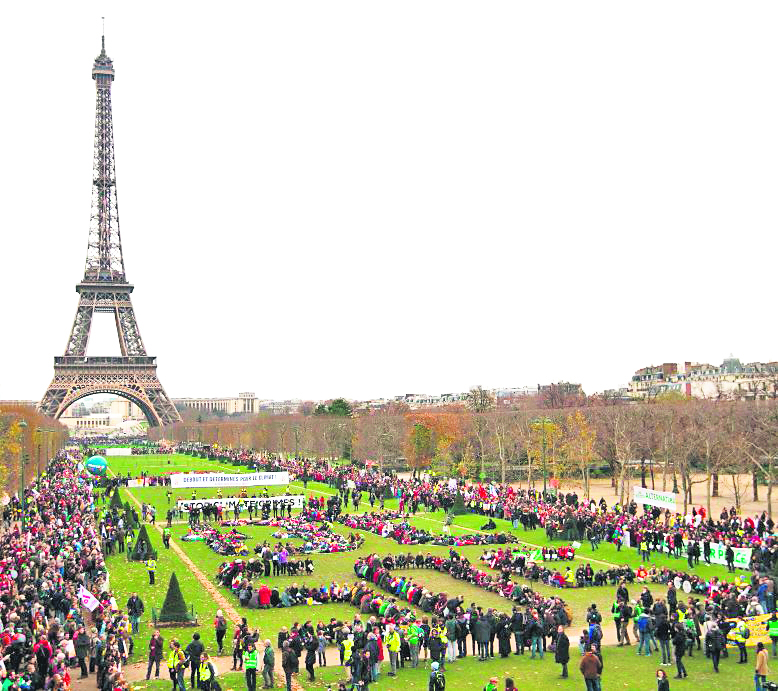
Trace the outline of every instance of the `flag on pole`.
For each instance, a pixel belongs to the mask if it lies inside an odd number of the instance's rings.
[[[78,593],[78,597],[82,605],[90,611],[94,611],[100,604],[97,598],[83,586],[80,586]]]

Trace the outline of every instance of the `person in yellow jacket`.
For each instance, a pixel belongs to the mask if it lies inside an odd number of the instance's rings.
[[[387,626],[387,631],[385,639],[386,646],[389,653],[390,667],[390,671],[387,675],[394,677],[396,674],[398,665],[399,653],[401,646],[401,641],[400,636],[393,623]]]
[[[347,638],[342,641],[343,649],[343,658],[345,666],[349,666],[351,663],[354,642],[353,639],[353,634],[349,634]]]
[[[739,663],[742,664],[747,663],[748,660],[746,648],[746,641],[750,635],[748,628],[742,616],[740,616],[735,624],[730,630],[727,637],[736,644],[740,653],[740,658]]]
[[[186,667],[186,657],[181,649],[178,641],[174,639],[170,645],[171,650],[168,657],[167,661],[170,677],[173,682],[174,691],[178,687],[178,691],[186,691],[184,675]]]
[[[148,572],[149,578],[149,584],[154,586],[155,582],[155,573],[157,566],[156,560],[153,558],[149,558],[145,563]]]
[[[567,587],[575,587],[576,582],[575,581],[575,575],[568,566],[564,577]]]
[[[212,683],[215,677],[215,670],[211,662],[207,653],[203,652],[201,655],[200,662],[199,676],[200,680],[200,688],[204,691],[210,691]]]

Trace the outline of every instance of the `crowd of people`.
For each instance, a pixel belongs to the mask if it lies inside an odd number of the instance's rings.
[[[545,494],[495,485],[469,485],[432,478],[399,479],[391,475],[306,460],[250,458],[264,470],[289,470],[297,480],[324,482],[337,490],[334,497],[310,499],[303,516],[275,519],[274,540],[302,539],[306,545],[296,553],[343,551],[359,545],[359,535],[348,538],[328,530],[327,522],[335,520],[353,531],[369,532],[407,546],[440,545],[451,547],[448,557],[422,553],[358,558],[353,568],[359,580],[356,584],[275,587],[267,580],[272,575],[312,576],[313,561],[294,558],[296,549],[282,543],[257,545],[257,559],[234,559],[221,565],[216,580],[230,588],[242,606],[267,608],[342,602],[360,609],[350,624],[336,621],[314,628],[309,621],[279,634],[282,668],[288,679],[300,666],[291,658],[302,658],[311,679],[315,664],[326,664],[326,646],[336,644],[352,683],[365,688],[377,679],[385,656],[392,676],[428,654],[435,665],[430,684],[454,662],[469,653],[484,661],[494,656],[553,653],[565,677],[570,659],[567,632],[573,615],[560,597],[544,597],[517,581],[516,576],[560,587],[617,586],[613,607],[606,614],[590,608],[580,639],[580,671],[590,688],[599,690],[602,673],[602,617],[613,618],[620,645],[638,644],[638,654],[662,653],[661,667],[675,665],[677,679],[688,675],[682,660],[698,650],[709,656],[716,671],[728,641],[737,646],[741,663],[748,663],[743,617],[775,612],[774,585],[765,573],[777,560],[772,521],[766,516],[742,517],[729,510],[714,520],[702,509],[693,508],[687,517],[650,508],[641,514],[635,502],[622,506],[580,501],[575,494]],[[128,602],[127,613],[121,612],[107,590],[102,555],[109,537],[122,533],[131,545],[133,528],[125,524],[125,514],[106,506],[96,511],[88,477],[80,473],[73,459],[59,458],[56,463],[69,464],[88,509],[63,514],[83,518],[77,544],[58,552],[78,564],[73,574],[61,574],[72,604],[75,586],[83,584],[100,603],[89,621],[74,620],[75,633],[68,636],[69,621],[63,621],[65,661],[80,637],[83,652],[86,638],[105,639],[99,683],[109,677],[116,688],[126,688],[119,671],[131,651],[134,626]],[[752,570],[730,579],[704,578],[678,569],[628,566],[594,569],[587,563],[564,565],[575,556],[574,540],[588,540],[594,549],[603,539],[620,547],[627,543],[643,554],[661,552],[689,560],[690,566],[709,555],[713,544],[753,548]],[[543,528],[550,540],[567,540],[567,545],[545,549],[540,561],[529,558],[528,550],[506,546],[517,539],[509,533],[478,532],[465,536],[433,533],[411,525],[407,517],[420,509],[450,508],[460,499],[471,512],[508,520],[529,530]],[[481,608],[460,598],[432,592],[415,578],[394,574],[397,569],[433,569],[506,598],[506,612]],[[246,631],[238,636],[236,665],[256,670],[274,648]],[[455,551],[466,544],[488,546],[477,567]],[[196,525],[190,534],[223,544],[219,531]],[[382,509],[381,513],[346,513],[349,503],[358,508],[363,498]],[[40,519],[37,496],[26,503],[28,520]],[[202,671],[202,652],[179,650]],[[85,548],[101,567],[85,568],[82,555]],[[399,510],[384,510],[383,503],[389,496],[400,500]],[[28,498],[45,489],[46,478],[28,491]],[[657,585],[667,589],[665,596],[654,599],[651,592]],[[660,691],[667,676],[661,668],[656,680]],[[757,670],[767,668],[758,648]],[[768,628],[778,644],[778,624]],[[0,570],[0,587],[11,572]],[[329,535],[339,544],[332,550]],[[92,660],[89,647],[84,662]],[[632,587],[641,591],[630,598]]]
[[[103,553],[103,541],[107,526],[113,529],[121,519],[106,512],[98,521],[90,476],[80,469],[78,456],[61,454],[50,462],[40,478],[24,490],[20,504],[24,510],[17,523],[7,526],[0,537],[0,621],[2,625],[0,672],[4,691],[68,690],[77,670],[82,680],[93,674],[99,691],[129,688],[121,669],[132,649],[130,614],[119,609],[110,591]]]
[[[234,528],[224,533],[206,523],[189,524],[188,532],[180,538],[185,542],[203,542],[218,554],[225,556],[248,556],[250,552],[245,542],[248,538],[247,534],[242,533]]]
[[[518,539],[510,533],[468,533],[456,536],[452,535],[448,532],[434,533],[413,525],[408,520],[409,516],[399,511],[384,511],[379,513],[348,514],[343,512],[337,516],[336,521],[349,528],[373,533],[381,537],[391,539],[402,545],[462,546],[515,543]]]
[[[327,484],[344,494],[348,504],[348,490],[352,499],[366,496],[379,502],[386,498],[398,498],[402,504],[400,512],[416,513],[421,505],[428,510],[450,509],[459,498],[468,511],[511,521],[514,527],[522,526],[528,530],[542,527],[550,539],[589,540],[594,548],[604,540],[619,546],[626,543],[645,554],[646,561],[655,552],[690,560],[709,559],[715,546],[752,548],[752,561],[769,570],[778,561],[778,542],[773,533],[776,524],[765,512],[754,516],[742,516],[733,508],[723,509],[717,517],[709,516],[704,507],[690,507],[686,515],[653,507],[639,507],[634,501],[609,507],[605,501],[581,500],[576,493],[544,492],[533,489],[517,489],[509,485],[472,483],[437,477],[419,476],[403,479],[375,468],[361,468],[331,464],[324,460],[300,458],[274,458],[244,449],[224,450],[219,453],[264,470],[287,470],[295,478],[305,482],[312,480]],[[181,451],[195,452],[197,446],[190,443],[179,447]]]

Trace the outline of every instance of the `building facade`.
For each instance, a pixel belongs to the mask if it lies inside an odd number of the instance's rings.
[[[716,400],[748,400],[776,398],[778,394],[778,362],[755,362],[743,364],[738,358],[728,357],[719,367],[708,363],[665,363],[661,365],[645,367],[636,371],[629,384],[629,395],[634,399],[646,399],[669,393],[676,393],[689,397]]]

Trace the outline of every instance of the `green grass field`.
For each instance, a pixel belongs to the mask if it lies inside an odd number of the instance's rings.
[[[553,654],[547,653],[544,659],[531,660],[529,654],[501,659],[497,657],[487,662],[479,662],[472,656],[448,665],[446,671],[447,689],[480,691],[493,675],[501,681],[498,689],[502,690],[502,680],[510,676],[521,691],[545,691],[549,689],[585,689],[583,678],[578,670],[579,654],[576,648],[571,650],[568,680],[560,677],[560,665],[554,663]],[[749,665],[738,665],[733,657],[722,661],[719,675],[713,672],[711,663],[702,654],[695,652],[694,658],[683,658],[689,677],[682,681],[673,679],[675,667],[664,667],[670,677],[671,690],[699,688],[714,691],[743,691],[753,688],[753,668],[749,659]],[[602,687],[604,691],[619,689],[626,691],[656,691],[655,675],[662,657],[655,654],[650,657],[637,656],[633,648],[610,647],[603,651],[604,664]],[[384,663],[378,683],[369,685],[371,689],[390,689],[405,688],[426,691],[430,672],[429,661],[415,670],[410,668],[401,669],[395,679],[385,676],[388,668]],[[343,667],[315,667],[316,681],[310,683],[301,664],[302,673],[297,678],[305,691],[326,690],[328,683],[337,688],[337,682],[347,678]],[[217,663],[221,687],[226,691],[245,689],[245,680],[241,673],[229,672],[230,662],[225,658],[220,658]],[[162,691],[170,688],[170,680],[153,682],[140,682],[135,688]],[[277,656],[276,669],[276,687],[283,687],[283,678]]]
[[[217,606],[190,570],[172,550],[164,550],[159,533],[151,527],[148,532],[159,555],[156,586],[149,586],[146,570],[142,564],[127,562],[124,555],[108,557],[107,562],[119,606],[123,608],[131,591],[139,592],[147,608],[136,641],[135,661],[144,657],[152,630],[149,623],[152,605],[160,608],[171,572],[176,571],[187,604],[193,604],[201,622],[199,628],[163,629],[166,641],[175,636],[185,644],[198,629],[208,650],[215,653],[215,638],[211,623]],[[583,682],[577,670],[578,648],[571,648],[571,678],[563,681],[550,653],[544,660],[529,661],[529,655],[480,663],[472,656],[449,667],[448,689],[481,689],[490,676],[512,676],[520,689],[583,688]],[[267,584],[282,587],[296,582],[314,585],[354,581],[353,564],[358,555],[419,552],[447,555],[449,547],[406,546],[366,533],[364,546],[358,552],[312,555],[316,570],[312,577],[271,577]],[[308,620],[328,622],[330,617],[350,620],[357,610],[349,605],[338,604],[266,610],[239,609],[238,602],[226,588],[221,588],[222,595],[247,618],[250,627],[275,643],[279,628]],[[660,657],[639,658],[633,648],[606,647],[603,689],[656,689],[654,676]],[[737,665],[732,657],[722,662],[722,674],[714,676],[709,661],[698,653],[686,663],[690,680],[671,682],[672,689],[699,683],[706,689],[746,689],[754,683],[752,665]],[[110,457],[110,471],[137,474],[141,467],[151,473],[170,468],[238,472],[238,467],[176,455],[166,456]],[[509,612],[510,604],[505,599],[441,573],[423,569],[406,572],[428,588],[464,596],[465,601]],[[615,589],[611,587],[560,590],[532,584],[534,589],[545,594],[561,595],[573,608],[574,621],[568,635],[577,637],[582,627],[586,608],[594,601],[604,612],[609,609]],[[188,531],[185,523],[173,524],[173,539],[211,581],[223,558],[202,543],[183,543],[179,538]],[[603,545],[593,554],[587,542],[577,555],[585,561],[589,557],[618,564],[640,565],[639,557],[634,550],[624,549],[619,553],[610,545]],[[426,689],[429,669],[404,670],[394,682],[384,674],[374,688],[394,688],[399,683],[410,688]],[[155,505],[161,518],[167,509],[166,488],[123,489],[121,494]],[[346,677],[343,668],[317,668],[317,682],[306,682],[304,670],[298,681],[304,689],[321,689]],[[220,657],[218,664],[224,690],[245,688],[241,675],[227,674],[232,660]],[[464,515],[456,519],[451,533],[458,534],[478,530],[485,520],[481,515]],[[441,531],[443,513],[419,513],[411,522],[434,532]],[[248,526],[241,529],[249,535],[248,548],[264,540],[272,541],[270,527]],[[305,493],[301,484],[293,483],[290,491],[316,495],[335,493],[328,485],[310,482]],[[539,545],[548,544],[543,530],[528,532],[518,529],[515,533],[520,540]],[[476,564],[484,549],[478,545],[456,550]],[[702,565],[694,569],[702,575],[726,575],[724,567]],[[685,567],[685,561],[659,556],[654,563]],[[170,681],[137,684],[137,688],[168,689]],[[200,497],[215,495],[215,490],[197,490]],[[336,523],[332,528],[347,535],[351,531]],[[509,523],[497,520],[499,530],[510,530]],[[224,488],[223,495],[237,494],[237,488]],[[226,652],[231,653],[231,630],[226,640]],[[654,594],[664,594],[665,587],[652,586]],[[271,493],[283,492],[286,487],[269,487]],[[369,511],[370,505],[363,501],[359,511]],[[386,501],[387,508],[396,508],[396,500]],[[275,669],[280,672],[280,654]],[[630,588],[637,595],[640,586]],[[250,497],[255,488],[247,488]]]

